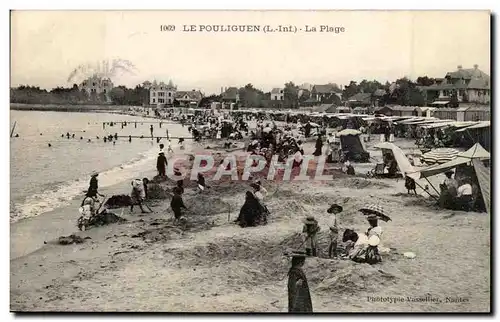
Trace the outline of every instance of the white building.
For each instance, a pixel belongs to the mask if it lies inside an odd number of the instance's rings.
[[[284,89],[282,88],[273,88],[271,92],[271,100],[273,101],[277,100],[281,101],[284,100]]]
[[[145,88],[149,89],[149,103],[152,105],[164,104],[165,105],[173,105],[177,90],[178,89],[173,84],[171,80],[167,85],[163,82],[156,83],[156,79],[153,83],[148,82],[144,82],[143,84]]]

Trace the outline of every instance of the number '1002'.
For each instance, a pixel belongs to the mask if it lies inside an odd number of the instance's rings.
[[[162,25],[161,24],[160,29],[162,32],[165,31],[175,31],[175,25]]]

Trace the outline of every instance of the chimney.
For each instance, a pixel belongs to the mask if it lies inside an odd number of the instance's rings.
[[[474,70],[475,68],[477,71],[478,67],[478,64],[474,64],[473,68],[474,66]]]
[[[458,65],[457,68],[459,70],[463,69],[462,68],[462,65]]]
[[[223,94],[223,87],[221,85],[221,94]]]

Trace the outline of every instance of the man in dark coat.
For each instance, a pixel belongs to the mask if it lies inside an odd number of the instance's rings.
[[[306,276],[302,269],[302,267],[305,262],[306,253],[296,251],[289,255],[292,257],[292,265],[288,273],[288,310],[290,313],[303,312],[313,312],[311,297]]]
[[[157,169],[160,177],[165,177],[166,175],[166,166],[168,166],[168,163],[166,158],[164,154],[164,152],[160,152],[158,157],[157,160]]]

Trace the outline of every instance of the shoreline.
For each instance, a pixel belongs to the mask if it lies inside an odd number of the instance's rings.
[[[10,103],[10,110],[35,111],[42,111],[65,112],[111,112],[109,113],[126,111],[130,108],[138,108],[139,106],[112,105],[104,105],[82,104],[36,104],[14,103]]]
[[[66,207],[66,203],[71,201],[75,193],[75,189],[80,191],[87,188],[88,178],[81,175],[59,182],[52,188],[23,196],[21,199],[15,200],[15,206],[11,198],[10,205],[10,224],[17,222],[18,220],[22,220],[40,216],[52,211],[57,210],[57,208]],[[117,178],[115,178],[117,173],[124,173],[128,176],[133,175],[132,171],[137,167],[141,167],[146,160],[151,159],[149,163],[154,169],[154,161],[152,157],[157,155],[151,152],[156,150],[157,143],[151,142],[151,146],[146,146],[131,150],[134,156],[114,165],[100,169],[95,169],[102,173],[110,175],[111,185],[113,185]],[[181,126],[166,119],[163,123],[167,126],[174,125],[176,131]],[[110,115],[117,114],[110,111],[102,111]],[[140,119],[146,121],[147,117],[138,116]],[[131,113],[125,113],[132,117],[137,116]],[[91,111],[84,112],[97,115]],[[118,182],[123,181],[118,178]]]

